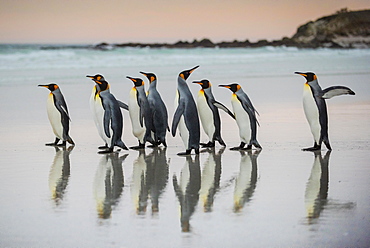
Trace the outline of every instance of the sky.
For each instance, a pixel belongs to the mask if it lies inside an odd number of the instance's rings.
[[[136,42],[165,42],[172,43],[180,40],[189,41],[208,38],[215,42],[247,39],[253,42],[262,39],[273,40],[291,36],[296,32],[297,27],[309,21],[313,21],[323,16],[332,14],[344,7],[353,10],[370,9],[370,0],[235,0],[75,0],[0,0],[0,43],[58,43],[79,44],[84,43],[91,44],[103,42],[113,43]]]

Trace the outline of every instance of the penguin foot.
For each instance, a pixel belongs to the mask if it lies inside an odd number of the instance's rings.
[[[59,138],[56,138],[54,142],[52,143],[47,143],[44,145],[49,146],[57,146],[57,145],[60,140]]]
[[[102,154],[113,153],[113,148],[108,148],[107,150],[99,151],[98,154]]]
[[[103,146],[99,146],[98,149],[103,150],[108,148],[108,145],[106,144]]]
[[[64,141],[60,144],[57,144],[57,146],[61,147],[65,147],[66,145],[66,141]]]
[[[232,150],[238,151],[244,149],[238,146],[237,147],[233,147],[229,149]]]
[[[245,151],[252,150],[252,145],[248,145],[247,147],[239,149]]]
[[[145,147],[145,145],[144,144],[140,144],[137,146],[130,147],[130,149],[139,150],[140,149],[144,149]]]
[[[150,148],[155,148],[159,146],[159,145],[162,143],[158,142],[151,145],[146,146]]]
[[[45,146],[57,146],[57,144],[55,143],[46,143]]]
[[[215,143],[210,141],[207,143],[200,143],[200,144],[203,148],[210,147],[215,147]]]
[[[182,156],[190,155],[191,153],[191,149],[190,149],[188,150],[187,150],[184,152],[177,153],[177,155]],[[199,154],[199,149],[198,152]]]
[[[237,147],[233,147],[229,149],[232,150],[237,150],[238,151],[243,149],[245,145],[244,141],[243,143],[242,141],[241,144]]]
[[[307,148],[303,148],[302,151],[316,151],[321,150],[321,146],[316,144],[315,142],[315,145],[312,147]]]

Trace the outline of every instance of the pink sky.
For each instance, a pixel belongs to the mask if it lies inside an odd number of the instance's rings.
[[[208,38],[216,42],[223,40],[231,41],[235,39],[255,41],[261,39],[271,40],[293,35],[299,25],[326,15],[334,14],[337,10],[346,7],[350,10],[370,9],[370,0],[265,0],[170,0],[58,0],[0,0],[0,43],[92,43],[107,42],[111,43],[128,42],[174,42],[180,40],[188,40]]]

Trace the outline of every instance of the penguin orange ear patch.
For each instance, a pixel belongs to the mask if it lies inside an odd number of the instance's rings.
[[[54,90],[58,89],[58,85],[54,85]]]
[[[99,76],[98,75],[97,80],[101,80],[101,76]]]
[[[150,78],[150,82],[153,82],[155,79],[152,75]]]
[[[184,79],[185,79],[184,74],[182,72],[179,76]]]

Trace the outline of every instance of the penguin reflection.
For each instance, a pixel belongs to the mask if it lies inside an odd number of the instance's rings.
[[[166,186],[168,181],[168,177],[169,169],[166,157],[166,149],[162,149],[157,147],[148,155],[146,155],[144,150],[139,150],[139,154],[138,158],[134,161],[132,190],[131,192],[137,214],[145,214],[147,209],[148,201],[149,196],[150,196],[152,207],[152,213],[157,213],[159,210],[159,198]]]
[[[189,221],[191,216],[194,212],[199,199],[199,193],[201,181],[200,170],[199,155],[196,155],[195,160],[193,160],[190,155],[186,157],[186,163],[181,171],[179,183],[175,174],[173,177],[173,183],[174,189],[179,201],[180,205],[180,220],[183,233],[184,232],[190,232],[190,225]]]
[[[124,176],[122,167],[122,163],[129,154],[119,157],[117,153],[110,153],[104,155],[101,159],[98,168],[96,172],[94,183],[94,194],[97,205],[97,209],[99,218],[105,219],[110,218],[112,209],[118,202],[123,190],[124,182]]]
[[[75,146],[69,146],[68,148],[64,147],[58,148],[60,147],[55,147],[56,153],[50,170],[49,177],[49,187],[52,195],[52,199],[54,200],[57,205],[59,205],[61,200],[63,199],[66,188],[67,187],[70,175],[70,161],[69,156]]]
[[[248,151],[246,155],[244,151],[240,151],[241,156],[240,165],[240,169],[239,174],[236,179],[234,193],[234,212],[239,212],[244,207],[245,203],[250,201],[254,193],[256,187],[257,179],[257,158],[261,150],[253,151]]]
[[[309,222],[314,219],[318,218],[325,205],[327,204],[328,187],[329,179],[329,170],[328,168],[330,155],[331,151],[327,151],[324,157],[321,156],[321,151],[314,151],[314,161],[310,176],[307,183],[305,194],[305,205]]]
[[[133,173],[132,180],[133,180],[131,188],[131,196],[134,203],[137,214],[143,214],[146,212],[148,196],[148,191],[146,183],[146,177],[147,165],[145,151],[144,149],[140,149],[142,150],[138,150],[139,154],[137,158],[133,163]]]
[[[218,191],[220,183],[221,171],[221,158],[224,151],[226,147],[222,147],[216,155],[215,148],[205,150],[209,152],[209,155],[207,159],[204,164],[203,171],[202,169],[201,187],[199,193],[200,193],[200,197],[203,203],[204,212],[211,212],[214,200],[215,195]]]
[[[166,156],[166,148],[162,149],[157,147],[153,149],[153,152],[148,156],[147,160],[147,175],[146,177],[147,181],[147,185],[149,189],[149,193],[151,201],[152,207],[152,213],[157,213],[159,210],[159,199],[167,184],[168,180],[169,168]]]

